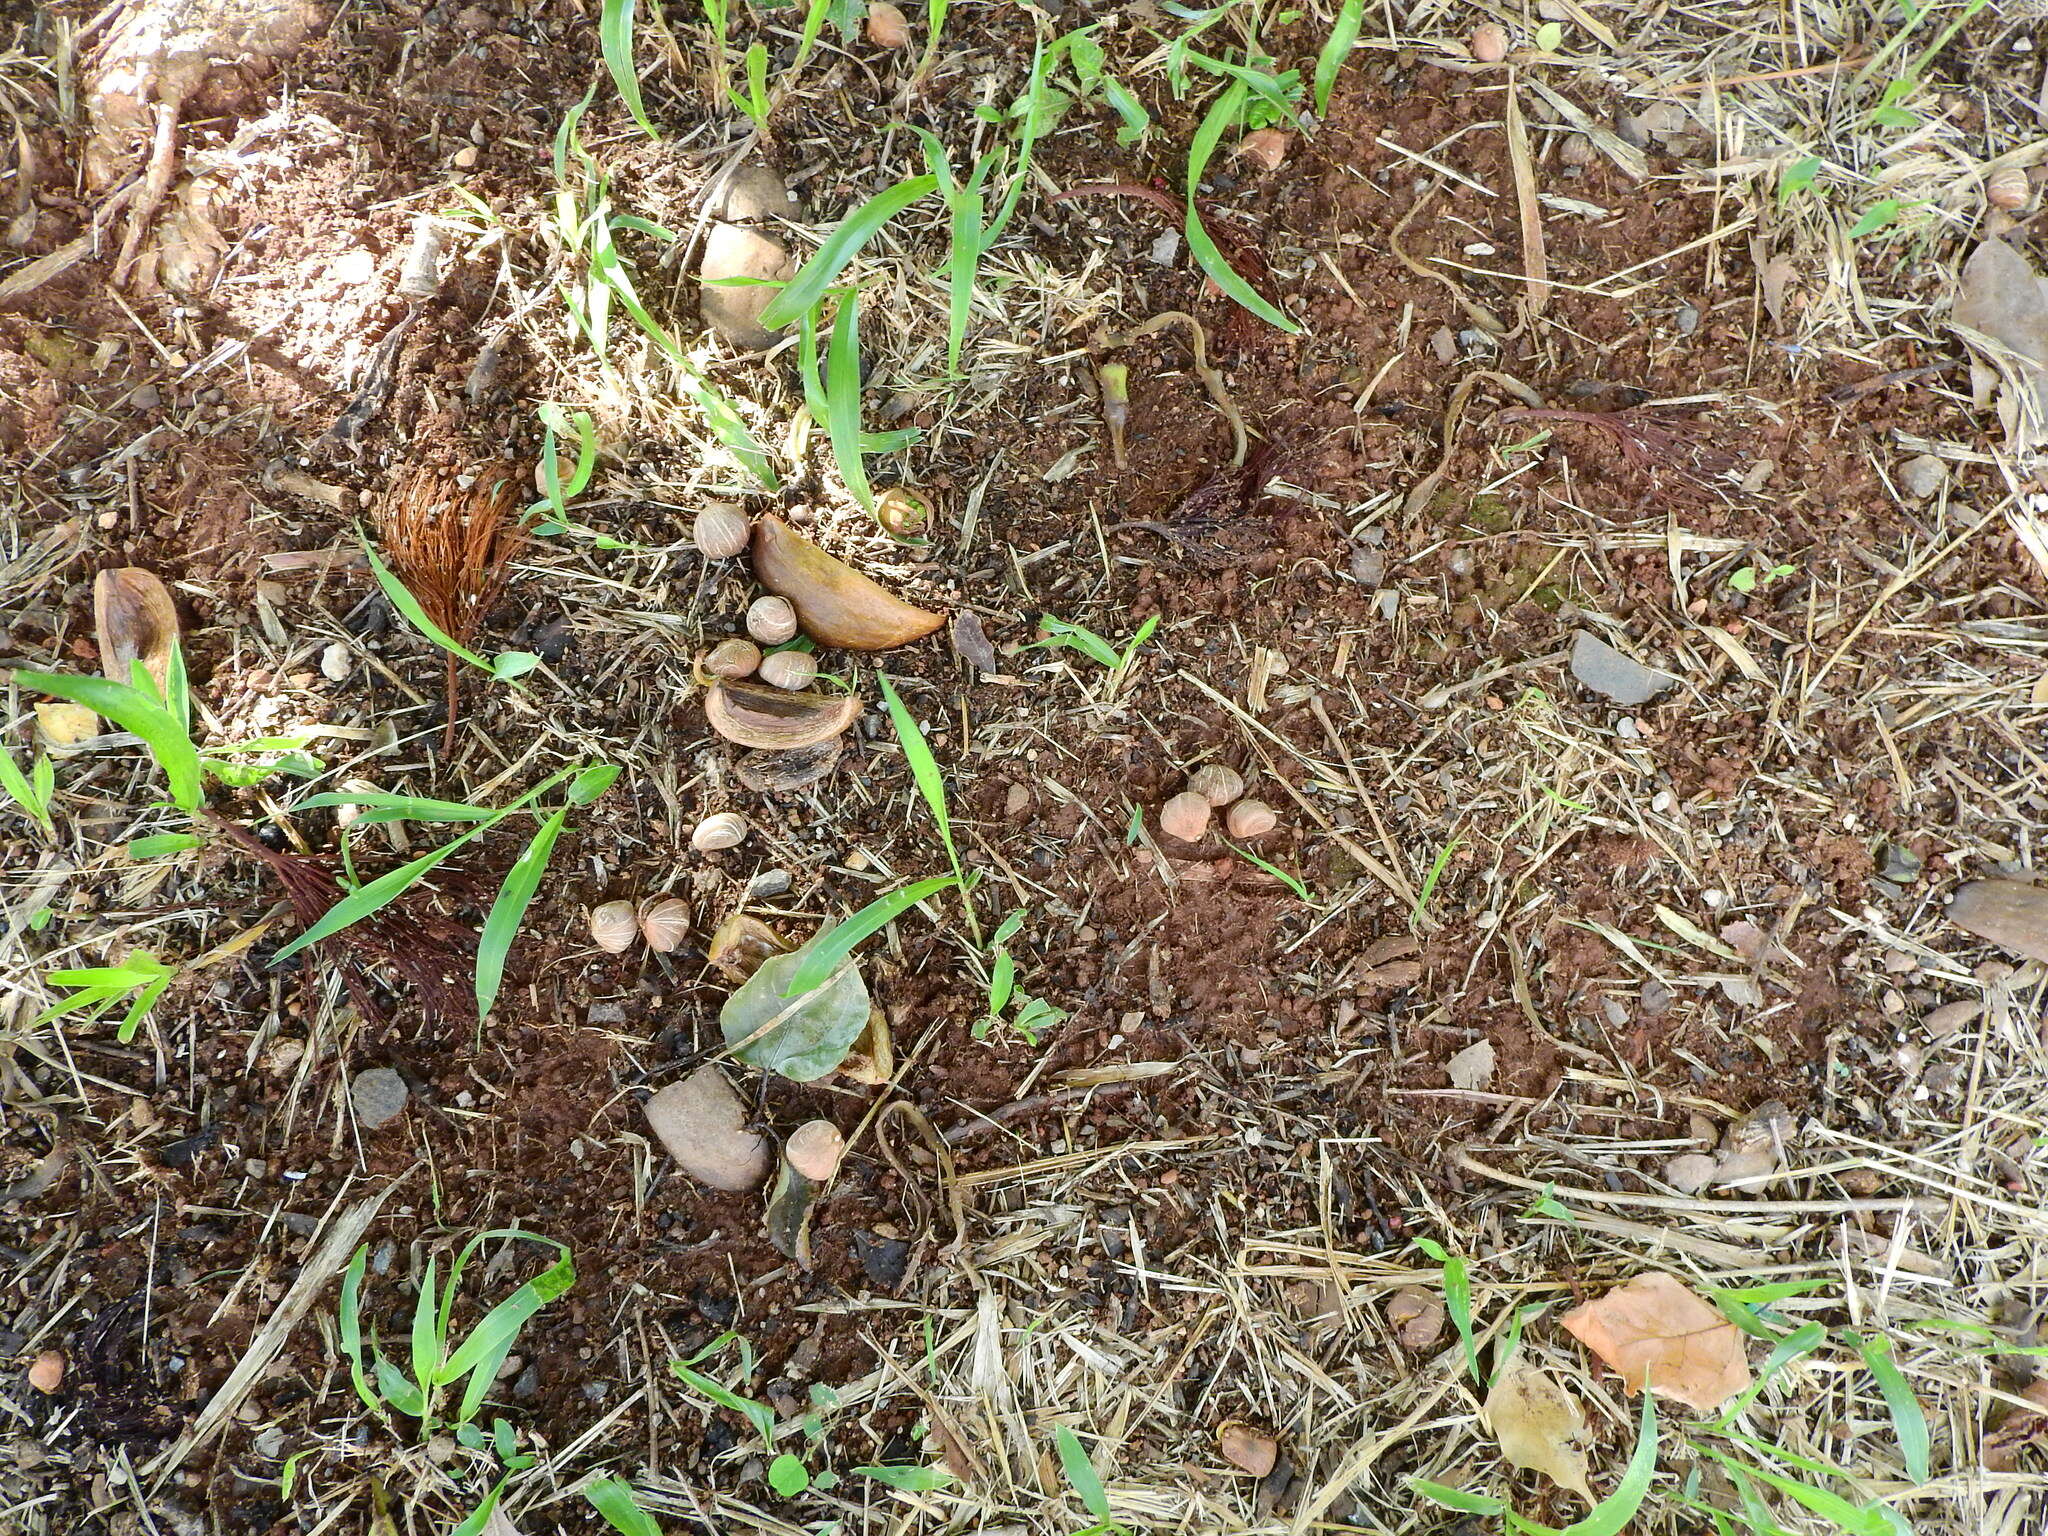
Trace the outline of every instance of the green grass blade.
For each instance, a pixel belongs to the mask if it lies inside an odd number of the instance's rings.
[[[947,366],[949,375],[957,375],[971,314],[976,276],[983,251],[985,200],[981,192],[964,188],[949,199],[951,242],[948,257],[948,311]]]
[[[391,903],[458,849],[475,838],[510,812],[501,812],[444,845],[352,891],[317,921],[277,952],[271,963],[280,963],[305,948],[369,916]]]
[[[418,631],[441,648],[487,672],[494,672],[491,663],[456,641],[431,620],[416,598],[389,568],[366,538],[359,534],[359,539],[378,585],[401,615]]]
[[[414,1380],[428,1400],[442,1383],[441,1365],[444,1340],[439,1328],[436,1308],[439,1297],[437,1282],[437,1256],[429,1255],[418,1287],[410,1337],[411,1365]]]
[[[54,831],[48,813],[48,791],[40,792],[21,771],[7,752],[0,750],[0,785],[29,818],[41,826],[47,836]],[[40,757],[31,769],[40,780],[43,767],[50,761],[47,757]]]
[[[794,969],[781,995],[793,999],[824,984],[857,945],[914,905],[962,882],[955,874],[928,878],[877,899],[805,945],[803,961]]]
[[[603,0],[599,26],[601,49],[604,61],[622,100],[644,133],[652,140],[660,137],[645,111],[633,57],[635,0]]]
[[[1730,1403],[1714,1423],[1715,1428],[1724,1429],[1731,1424],[1786,1366],[1827,1342],[1828,1330],[1819,1322],[1811,1322],[1778,1340],[1751,1385]]]
[[[318,794],[299,802],[297,810],[347,806],[391,813],[379,820],[406,820],[433,823],[481,822],[493,818],[498,812],[465,803],[369,791],[359,792],[344,791]]]
[[[984,253],[993,246],[1011,222],[1029,178],[1036,145],[1043,129],[1047,76],[1053,63],[1053,56],[1046,48],[1042,30],[1034,44],[1034,54],[1025,89],[1027,105],[1019,141],[1018,156],[1009,186],[996,216],[981,239],[980,248]]]
[[[470,1378],[458,1411],[458,1422],[468,1422],[476,1413],[523,1326],[538,1310],[567,1291],[574,1284],[575,1274],[572,1255],[565,1248],[557,1261],[493,1308],[474,1328],[444,1367],[443,1379],[451,1382]]]
[[[1203,173],[1224,132],[1241,117],[1249,92],[1243,81],[1234,79],[1208,110],[1193,139],[1188,158],[1185,232],[1189,247],[1198,264],[1226,295],[1254,314],[1287,333],[1297,334],[1301,327],[1263,297],[1228,264],[1201,222],[1196,194]]]
[[[1847,1536],[1891,1536],[1896,1529],[1888,1510],[1878,1505],[1859,1506],[1834,1493],[1751,1463],[1739,1462],[1710,1446],[1697,1446],[1698,1450],[1720,1462],[1733,1473],[1755,1478],[1798,1503],[1814,1514],[1831,1523]]]
[[[768,1405],[740,1395],[708,1376],[679,1361],[671,1361],[671,1370],[686,1385],[718,1406],[737,1412],[748,1421],[765,1442],[772,1439],[774,1427],[774,1412]]]
[[[640,1506],[631,1484],[620,1478],[595,1478],[583,1488],[586,1499],[620,1536],[663,1536],[660,1526]],[[823,0],[817,0],[817,12],[822,16]]]
[[[349,1362],[352,1383],[361,1401],[374,1413],[382,1415],[383,1403],[371,1389],[365,1372],[360,1302],[361,1291],[369,1250],[365,1243],[358,1248],[344,1274],[338,1307],[337,1319],[341,1347]]]
[[[1360,33],[1364,12],[1364,0],[1344,0],[1329,37],[1318,55],[1314,72],[1314,103],[1318,116],[1325,114],[1335,83]]]
[[[1007,949],[999,949],[991,967],[988,997],[988,1011],[991,1017],[1000,1018],[1014,991],[1016,964],[1014,958]]]
[[[916,784],[932,815],[956,876],[961,868],[952,833],[946,793],[942,775],[920,726],[900,697],[886,674],[877,672],[877,680],[888,712]]]
[[[850,493],[862,508],[872,514],[875,509],[875,497],[865,469],[861,445],[861,390],[857,292],[847,292],[838,308],[828,348],[824,386],[827,429],[835,461]]]
[[[1055,1445],[1063,1473],[1088,1512],[1100,1522],[1113,1519],[1105,1488],[1082,1441],[1071,1428],[1063,1424],[1055,1426]]]
[[[479,1018],[489,1013],[502,983],[504,968],[523,917],[536,894],[555,845],[570,812],[566,806],[556,811],[543,823],[507,875],[483,927],[477,951],[475,989]]]
[[[929,173],[900,181],[863,204],[840,223],[791,282],[763,309],[758,322],[766,329],[776,329],[789,324],[821,301],[835,278],[881,228],[902,211],[937,189],[937,178]]]
[[[1927,1422],[1919,1401],[1892,1357],[1889,1341],[1881,1337],[1862,1339],[1851,1334],[1852,1341],[1875,1380],[1888,1408],[1908,1475],[1915,1484],[1925,1484],[1930,1478],[1930,1437]]]
[[[1564,1528],[1563,1536],[1618,1536],[1632,1521],[1647,1495],[1656,1473],[1658,1438],[1654,1393],[1643,1391],[1638,1440],[1625,1472],[1613,1491],[1598,1503],[1588,1515]]]
[[[1284,885],[1299,899],[1313,905],[1313,896],[1304,881],[1282,868],[1269,862],[1250,850],[1226,839],[1226,844],[1242,857]]]
[[[168,986],[174,972],[166,967],[161,975],[143,985],[124,1017],[117,1031],[117,1039],[124,1044],[131,1042],[138,1031],[141,1022]]]
[[[187,811],[197,811],[203,800],[201,759],[187,732],[181,728],[169,708],[149,693],[108,679],[66,674],[50,674],[25,670],[14,673],[14,680],[23,688],[48,693],[87,706],[140,739],[164,773],[172,803]]]

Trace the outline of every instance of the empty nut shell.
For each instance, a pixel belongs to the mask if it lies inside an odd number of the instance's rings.
[[[742,746],[774,751],[787,751],[828,741],[843,732],[861,713],[860,699],[852,694],[830,697],[812,692],[779,690],[748,681],[716,683],[707,693],[705,703],[707,721],[717,733]]]
[[[1986,199],[1992,206],[2007,210],[2015,210],[2025,205],[2030,195],[2028,176],[2023,167],[2002,167],[1985,178],[1984,187]]]
[[[829,1181],[836,1172],[845,1150],[845,1141],[838,1129],[830,1121],[814,1120],[799,1127],[791,1135],[784,1148],[784,1156],[794,1170],[814,1183],[821,1184]]]
[[[1159,824],[1165,834],[1181,841],[1192,843],[1200,840],[1208,829],[1212,808],[1210,802],[1200,793],[1186,791],[1169,798],[1160,811]]]
[[[751,640],[734,637],[723,641],[713,647],[704,660],[704,671],[713,676],[730,680],[746,678],[753,675],[762,664],[762,652]]]
[[[719,851],[737,846],[745,840],[749,830],[746,821],[736,813],[722,812],[708,817],[701,821],[694,830],[691,839],[692,847],[699,852]]]
[[[1229,804],[1242,796],[1245,786],[1241,776],[1227,765],[1212,763],[1199,768],[1190,776],[1187,787],[1189,791],[1200,795],[1213,807],[1221,807]]]
[[[678,948],[689,932],[691,923],[689,909],[686,903],[674,897],[660,897],[645,903],[638,914],[638,929],[650,948],[656,953],[667,954]]]
[[[1277,824],[1277,815],[1270,807],[1259,801],[1246,799],[1233,804],[1226,815],[1226,827],[1231,837],[1243,840],[1255,839],[1272,831]]]
[[[797,630],[797,616],[789,600],[775,596],[765,596],[755,600],[746,612],[746,629],[754,639],[764,645],[780,645],[793,638]]]
[[[869,42],[878,47],[894,50],[904,47],[909,39],[908,21],[901,9],[887,0],[874,0],[869,6],[866,21],[866,34]]]
[[[808,652],[790,650],[776,652],[764,658],[758,669],[759,678],[769,685],[787,690],[807,689],[817,676],[818,668],[816,657]]]
[[[631,903],[624,901],[605,902],[592,909],[589,918],[589,928],[592,940],[601,949],[614,954],[621,953],[630,948],[638,936],[636,915]]]
[[[697,513],[693,527],[693,541],[700,554],[708,560],[721,560],[733,558],[746,550],[750,541],[749,519],[738,506],[725,502],[709,502]]]

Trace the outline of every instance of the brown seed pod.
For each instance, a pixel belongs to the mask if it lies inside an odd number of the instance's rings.
[[[751,554],[756,578],[764,588],[789,600],[806,634],[823,645],[863,651],[885,650],[927,636],[940,626],[943,617],[910,605],[801,536],[776,516],[763,516],[755,526]]]
[[[749,519],[741,508],[729,502],[715,501],[706,504],[696,515],[693,526],[693,541],[700,554],[709,561],[730,559],[744,552],[750,541]]]
[[[1159,825],[1165,834],[1178,840],[1191,843],[1201,840],[1208,828],[1212,809],[1210,802],[1198,792],[1186,791],[1172,797],[1163,805],[1159,814]]]
[[[1247,799],[1232,805],[1226,815],[1226,827],[1230,836],[1240,840],[1252,840],[1271,832],[1279,822],[1276,813],[1268,806],[1260,801]]]
[[[693,831],[691,839],[692,848],[700,852],[719,851],[737,846],[745,840],[749,830],[746,820],[735,813],[723,812],[708,817],[701,821]]]
[[[174,603],[164,583],[151,572],[138,566],[104,569],[95,577],[93,594],[97,637],[103,676],[125,685],[131,681],[133,661],[140,660],[160,691],[166,686],[171,650],[179,641],[180,627]]]
[[[831,697],[811,692],[792,692],[747,682],[732,681],[715,684],[706,695],[706,720],[720,735],[742,746],[781,752],[811,746],[836,738],[860,715],[861,701],[854,695]]]
[[[1292,135],[1276,128],[1266,127],[1247,133],[1239,142],[1234,152],[1235,156],[1251,161],[1261,172],[1271,172],[1278,169],[1288,156],[1292,143]]]
[[[1189,791],[1200,795],[1213,807],[1223,807],[1243,796],[1245,787],[1242,777],[1233,769],[1221,763],[1211,763],[1198,768],[1189,778],[1187,787]]]
[[[801,1126],[791,1134],[784,1148],[784,1155],[796,1171],[814,1183],[827,1183],[836,1173],[845,1151],[845,1142],[841,1133],[829,1120],[814,1120]]]
[[[901,8],[885,0],[872,0],[868,8],[866,23],[866,33],[868,41],[878,47],[893,50],[903,48],[909,42],[909,24]]]
[[[746,612],[746,629],[754,639],[764,645],[781,645],[793,638],[797,629],[797,615],[790,602],[779,596],[765,596],[755,600]]]
[[[734,637],[720,642],[704,658],[703,669],[708,675],[729,680],[743,679],[753,675],[762,663],[762,652],[751,640]]]
[[[788,650],[777,652],[765,658],[758,669],[761,680],[771,686],[788,690],[801,690],[809,687],[818,675],[818,664],[815,655],[801,651]]]
[[[631,903],[624,901],[610,901],[593,908],[589,916],[589,929],[592,940],[599,948],[613,954],[622,953],[631,947],[639,935],[635,912]]]
[[[672,897],[658,897],[650,900],[642,905],[637,918],[639,931],[651,950],[660,954],[672,953],[690,932],[691,916],[686,902]]]

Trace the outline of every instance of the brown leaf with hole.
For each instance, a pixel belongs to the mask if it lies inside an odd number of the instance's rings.
[[[103,676],[125,685],[132,680],[132,662],[141,660],[160,691],[166,688],[171,651],[179,640],[180,626],[173,600],[163,582],[151,572],[138,566],[103,569],[94,581],[94,615]]]
[[[803,631],[819,644],[863,651],[886,650],[929,635],[943,622],[943,617],[909,604],[803,537],[776,516],[763,516],[757,521],[752,546],[753,573],[763,587],[793,604]]]
[[[1585,1459],[1578,1442],[1583,1439],[1586,1426],[1578,1405],[1551,1375],[1518,1356],[1501,1370],[1485,1400],[1482,1417],[1497,1441],[1504,1457],[1516,1468],[1539,1471],[1560,1486],[1580,1495],[1590,1507],[1597,1503],[1588,1483]]]
[[[1278,1460],[1278,1443],[1273,1437],[1240,1420],[1231,1420],[1218,1428],[1218,1451],[1224,1460],[1255,1477],[1263,1478],[1272,1472]]]
[[[1562,1325],[1622,1377],[1626,1391],[1648,1390],[1709,1412],[1750,1386],[1742,1334],[1714,1308],[1672,1276],[1651,1271],[1564,1315]]]

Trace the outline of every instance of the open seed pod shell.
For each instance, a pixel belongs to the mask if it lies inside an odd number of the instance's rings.
[[[770,592],[789,600],[805,633],[822,645],[870,652],[889,649],[929,635],[943,622],[943,617],[909,604],[798,534],[779,518],[764,515],[756,524],[751,552],[756,580]]]
[[[122,684],[131,682],[133,660],[141,660],[160,691],[166,687],[171,651],[179,640],[180,626],[173,600],[161,579],[139,566],[102,569],[95,578],[93,595],[96,631],[103,675]]]
[[[852,694],[834,697],[806,691],[796,692],[730,679],[713,686],[706,695],[706,719],[719,734],[743,747],[779,751],[808,747],[837,738],[861,713],[861,700]]]
[[[834,770],[843,754],[842,741],[835,738],[811,746],[784,751],[760,750],[744,753],[734,763],[734,773],[744,787],[763,794],[795,792],[825,778]]]
[[[791,947],[776,931],[763,921],[743,913],[733,913],[723,920],[713,935],[707,949],[707,962],[736,983],[745,982],[765,960],[777,954],[787,953]]]
[[[671,953],[678,948],[690,931],[690,912],[687,903],[673,897],[659,897],[643,903],[637,915],[638,930],[650,949],[659,954]]]

